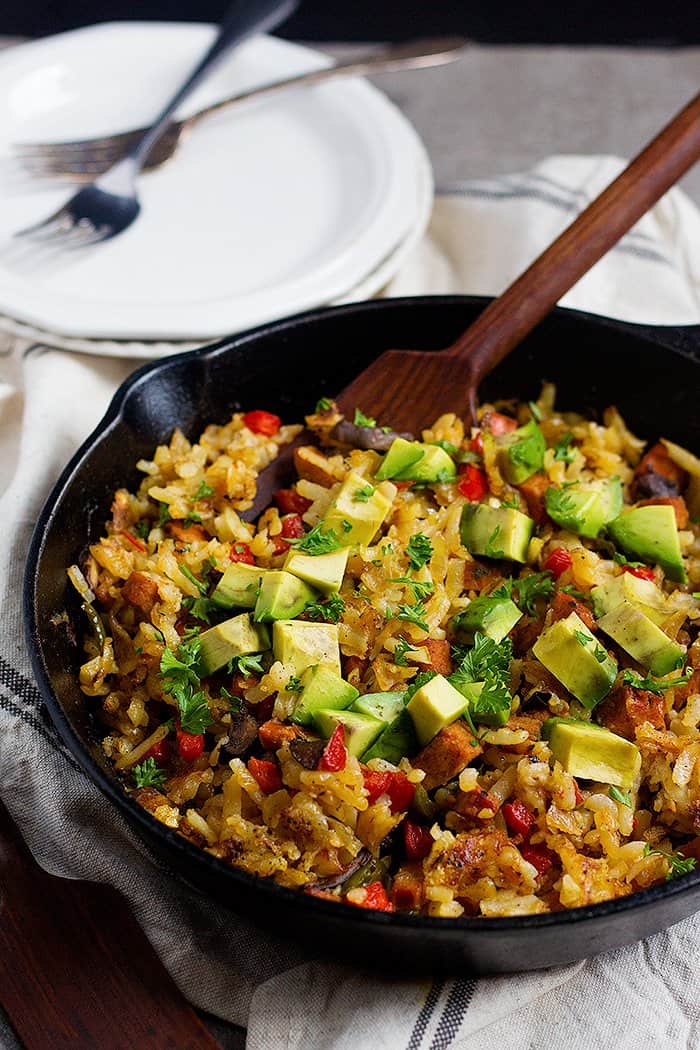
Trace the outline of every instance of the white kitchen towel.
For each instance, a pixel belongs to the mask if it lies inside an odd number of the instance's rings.
[[[66,753],[48,721],[32,677],[21,629],[21,580],[30,534],[43,500],[68,457],[98,421],[119,382],[134,368],[134,362],[66,353],[8,339],[0,344],[0,513],[5,541],[0,545],[0,793],[38,862],[54,874],[111,883],[127,898],[150,940],[183,992],[196,1006],[248,1028],[248,1050],[447,1050],[524,1050],[538,1047],[634,1050],[700,1047],[700,1001],[697,978],[700,920],[697,916],[642,943],[571,966],[538,973],[475,979],[464,973],[449,979],[406,981],[362,973],[314,958],[304,949],[259,932],[250,920],[218,907],[186,887],[158,864]],[[455,292],[497,294],[620,169],[622,162],[613,158],[555,157],[528,173],[463,183],[437,198],[429,235],[386,293]],[[674,189],[565,299],[564,304],[641,322],[671,324],[700,323],[700,214],[682,193]]]

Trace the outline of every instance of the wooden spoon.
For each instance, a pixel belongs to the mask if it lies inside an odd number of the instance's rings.
[[[351,419],[356,408],[399,431],[418,432],[443,413],[452,412],[475,424],[479,383],[554,307],[558,301],[700,158],[700,94],[687,104],[628,166],[516,280],[491,304],[453,345],[441,351],[389,350],[382,354],[338,395],[337,402],[342,412]],[[255,505],[242,516],[253,521],[271,501],[274,491],[290,479],[293,448],[286,449],[259,477]]]

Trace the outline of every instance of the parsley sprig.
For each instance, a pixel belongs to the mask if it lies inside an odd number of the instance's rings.
[[[418,601],[412,606],[405,603],[399,604],[395,615],[398,619],[415,624],[424,631],[428,632],[430,628],[425,618],[425,609],[423,601]]]
[[[338,594],[334,594],[325,601],[311,603],[306,606],[304,610],[305,614],[314,619],[320,619],[328,622],[337,623],[340,619],[346,608],[344,600]]]
[[[264,669],[261,663],[262,654],[254,654],[252,655],[241,655],[232,657],[227,664],[227,672],[231,674],[236,673],[246,677],[255,674],[264,674]]]
[[[343,545],[333,529],[323,529],[323,523],[319,521],[305,536],[289,541],[291,546],[312,555],[318,555],[331,552],[340,549]]]
[[[429,561],[433,554],[433,547],[429,538],[422,533],[416,533],[410,537],[409,541],[406,548],[406,552],[411,568],[415,570],[419,569]]]
[[[137,788],[152,787],[162,787],[165,781],[165,773],[157,765],[153,757],[146,759],[141,763],[134,766],[132,771]]]
[[[434,584],[429,581],[419,581],[406,576],[391,578],[386,581],[389,583],[398,583],[406,585],[411,588],[415,601],[425,601],[434,591]]]
[[[160,670],[164,692],[172,695],[178,703],[181,729],[192,734],[201,734],[214,721],[209,709],[207,696],[201,689],[199,662],[201,642],[198,636],[194,635],[180,644],[176,651],[166,648],[161,658]]]
[[[393,662],[398,666],[404,667],[408,666],[407,655],[410,652],[416,652],[415,648],[404,638],[400,637],[396,643],[393,654]]]
[[[646,843],[642,856],[658,855],[663,857],[668,863],[669,869],[666,875],[666,881],[670,881],[676,878],[692,872],[696,867],[697,863],[694,857],[686,857],[679,852],[668,852],[658,848],[652,847],[650,843]]]
[[[638,689],[647,691],[657,695],[662,695],[669,689],[685,685],[690,679],[693,673],[692,668],[688,668],[683,674],[669,678],[661,679],[655,678],[650,674],[644,677],[629,669],[623,671],[622,679],[623,683]]]
[[[215,489],[203,480],[202,479],[194,496],[194,501],[198,501],[210,497],[215,493]]]
[[[575,450],[570,447],[573,440],[573,434],[567,431],[553,446],[554,457],[555,461],[563,462],[569,464],[575,459]]]
[[[473,647],[463,656],[459,665],[452,674],[448,676],[448,681],[458,689],[467,684],[475,682],[483,682],[484,684],[476,705],[476,710],[471,713],[479,719],[479,711],[484,711],[484,720],[488,721],[487,713],[502,711],[510,708],[512,701],[510,690],[510,665],[512,657],[512,642],[508,637],[498,643],[480,632],[475,633]]]
[[[376,421],[374,418],[366,416],[358,407],[355,411],[353,422],[356,426],[372,428],[376,427]]]

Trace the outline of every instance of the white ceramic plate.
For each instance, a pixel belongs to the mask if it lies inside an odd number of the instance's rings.
[[[321,85],[254,102],[200,123],[172,162],[140,179],[143,214],[121,237],[81,252],[69,252],[36,269],[4,250],[13,232],[55,209],[67,195],[65,187],[46,190],[17,184],[9,173],[10,144],[17,140],[48,140],[99,134],[148,121],[210,41],[214,29],[205,25],[119,23],[64,34],[11,49],[0,62],[0,311],[21,322],[69,336],[104,339],[197,340],[210,338],[343,297],[360,284],[407,240],[415,226],[420,192],[422,147],[409,123],[380,92],[359,79]],[[314,51],[262,36],[240,47],[193,96],[183,113],[254,84],[323,65],[329,60]]]

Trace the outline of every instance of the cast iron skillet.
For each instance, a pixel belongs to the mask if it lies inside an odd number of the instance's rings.
[[[37,523],[29,554],[24,590],[26,637],[39,687],[61,738],[82,768],[164,861],[199,890],[311,948],[327,947],[336,960],[352,958],[395,972],[433,973],[441,971],[504,972],[562,964],[633,941],[671,925],[700,908],[700,871],[619,900],[560,913],[516,918],[446,920],[374,913],[326,902],[227,867],[163,826],[128,797],[102,754],[89,712],[91,705],[77,687],[81,654],[65,630],[51,623],[55,613],[68,607],[79,638],[85,628],[64,572],[101,533],[115,488],[139,484],[134,463],[168,438],[176,424],[192,437],[209,421],[226,421],[234,409],[266,408],[292,422],[301,419],[321,395],[333,395],[385,348],[433,349],[449,345],[486,305],[487,300],[463,297],[428,297],[371,302],[314,311],[230,338],[211,347],[148,364],[134,373],[119,389],[101,423],[69,463],[50,496]],[[542,379],[557,381],[559,407],[597,413],[614,401],[634,430],[651,440],[661,434],[694,450],[700,449],[700,419],[696,412],[700,358],[700,329],[645,328],[558,309],[483,383],[482,396],[536,397]]]

